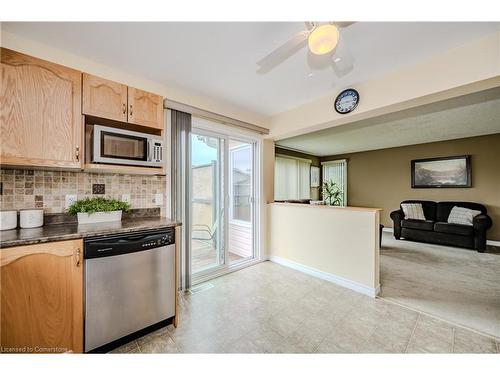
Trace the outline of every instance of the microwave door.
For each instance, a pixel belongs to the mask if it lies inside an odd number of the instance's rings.
[[[150,154],[152,153],[151,140],[147,135],[145,136],[140,133],[111,128],[100,126],[95,126],[94,133],[94,157],[93,162],[100,163],[124,165],[151,166],[159,166],[155,163],[152,163]]]

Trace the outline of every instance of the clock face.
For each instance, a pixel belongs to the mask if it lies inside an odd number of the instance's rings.
[[[355,109],[358,104],[359,100],[359,94],[356,90],[352,89],[346,89],[340,93],[337,97],[335,101],[335,109],[338,113],[343,114],[349,113]]]

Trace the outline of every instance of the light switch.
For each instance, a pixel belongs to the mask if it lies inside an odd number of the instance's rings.
[[[121,199],[124,202],[130,203],[131,201],[131,199],[130,194],[122,194]]]
[[[65,209],[68,209],[77,199],[77,195],[65,195]]]

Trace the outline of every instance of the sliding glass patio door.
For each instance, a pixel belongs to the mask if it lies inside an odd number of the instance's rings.
[[[224,242],[225,238],[224,231],[224,190],[224,165],[225,142],[223,138],[192,132],[191,137],[191,245],[191,275],[206,273],[219,268],[225,264]]]
[[[254,235],[253,224],[254,218],[253,205],[254,187],[253,144],[230,139],[229,142],[229,199],[228,222],[228,253],[230,265],[254,258],[254,252],[253,245]]]
[[[192,285],[229,268],[255,259],[255,207],[254,203],[255,189],[255,155],[256,143],[201,129],[193,128],[191,136],[191,146],[190,207],[191,219],[190,231],[191,235],[190,252],[191,275]]]

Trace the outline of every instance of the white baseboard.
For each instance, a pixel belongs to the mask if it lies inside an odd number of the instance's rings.
[[[500,241],[488,240],[487,239],[486,244],[492,246],[496,246],[500,247]],[[393,228],[384,227],[383,230],[384,232],[393,233]]]
[[[375,288],[371,288],[353,281],[328,273],[318,270],[314,268],[303,265],[287,259],[275,256],[269,256],[269,260],[273,262],[296,270],[315,277],[331,282],[355,291],[366,295],[375,298],[380,292],[380,284]]]

